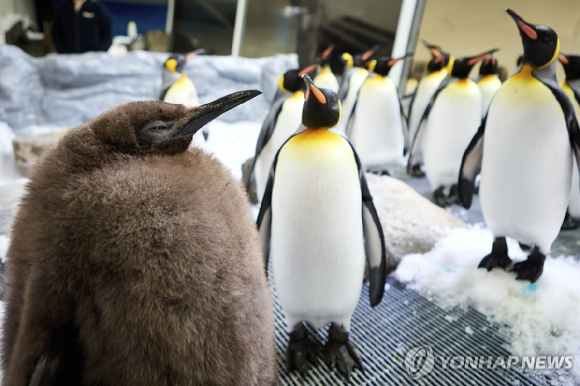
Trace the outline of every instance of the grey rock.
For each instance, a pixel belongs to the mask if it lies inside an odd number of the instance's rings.
[[[28,176],[31,168],[41,156],[51,149],[55,148],[59,140],[64,135],[64,131],[59,133],[50,133],[31,136],[18,136],[14,138],[13,143],[16,166],[21,174],[24,176]]]
[[[412,253],[425,253],[432,249],[435,243],[446,236],[454,229],[468,227],[465,223],[419,194],[404,182],[391,177],[367,174],[366,178],[385,234],[385,239],[388,252],[393,256],[395,261],[390,264],[398,264],[404,255]]]

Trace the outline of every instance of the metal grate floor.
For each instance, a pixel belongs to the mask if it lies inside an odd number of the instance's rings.
[[[279,366],[279,385],[438,385],[483,385],[487,386],[498,385],[562,385],[559,375],[555,373],[524,371],[514,369],[506,370],[442,369],[437,358],[434,371],[417,381],[408,377],[404,364],[405,353],[411,348],[427,345],[432,347],[435,357],[472,356],[494,357],[511,355],[505,348],[508,339],[500,333],[498,327],[489,323],[484,315],[473,309],[445,311],[432,302],[390,277],[387,290],[381,304],[372,310],[368,302],[368,284],[364,285],[360,301],[353,317],[350,338],[360,352],[365,368],[364,374],[356,369],[352,374],[349,382],[335,370],[331,370],[323,363],[321,353],[318,357],[318,364],[312,367],[305,379],[296,371],[287,374],[285,364],[285,352],[288,340],[283,312],[277,301],[271,274],[270,283],[275,301],[277,359]],[[320,352],[327,337],[327,329],[314,330],[308,327],[311,337],[316,339]],[[471,329],[473,333],[466,333],[466,327]]]

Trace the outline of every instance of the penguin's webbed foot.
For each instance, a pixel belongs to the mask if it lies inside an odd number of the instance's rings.
[[[517,274],[516,280],[528,280],[532,283],[536,282],[539,278],[543,272],[543,268],[546,257],[543,253],[540,252],[538,247],[534,247],[531,253],[528,257],[528,259],[522,262],[516,263],[510,271],[516,272]]]
[[[383,168],[377,168],[379,167],[372,168],[372,167],[367,169],[367,172],[373,174],[380,176],[390,176],[390,174],[388,170]]]
[[[580,221],[571,216],[568,212],[567,212],[563,223],[561,227],[561,230],[574,230],[580,227]]]
[[[419,164],[417,164],[412,166],[411,175],[412,177],[417,178],[421,178],[425,177],[425,173],[421,170],[421,165]]]
[[[448,197],[448,200],[447,200],[449,204],[459,204],[458,187],[458,185],[456,184],[451,186]]]
[[[317,358],[317,347],[315,343],[308,338],[306,329],[303,324],[299,324],[290,334],[290,338],[286,354],[286,363],[287,371],[290,372],[297,369],[304,378],[307,375],[308,371]]]
[[[488,272],[497,267],[504,269],[506,269],[512,262],[508,255],[507,244],[505,238],[496,238],[493,244],[492,252],[483,258],[479,264],[478,268],[485,268]]]
[[[434,203],[440,207],[445,207],[451,204],[448,199],[449,198],[445,196],[444,192],[444,188],[445,187],[441,186],[433,192],[433,199]]]
[[[357,368],[364,372],[362,361],[356,349],[348,340],[348,332],[344,331],[334,324],[332,324],[329,330],[329,338],[323,349],[323,355],[325,363],[330,369],[337,368],[340,373],[349,378],[354,368]]]

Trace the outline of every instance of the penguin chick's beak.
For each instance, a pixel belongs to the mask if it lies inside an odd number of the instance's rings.
[[[526,35],[529,39],[534,40],[538,39],[537,38],[537,33],[533,27],[531,26],[512,10],[506,8],[506,11],[512,18],[516,23],[521,32]]]
[[[471,58],[471,59],[468,60],[468,65],[470,65],[470,66],[476,63],[481,60],[485,59],[488,56],[500,50],[496,48],[497,49],[493,49],[487,52]]]
[[[310,97],[311,92],[321,104],[326,104],[327,100],[326,101],[326,96],[317,88],[311,78],[307,74],[303,74],[302,77],[306,83],[307,85],[307,91],[305,96],[305,100],[308,101]]]
[[[562,64],[567,65],[569,62],[568,58],[563,54],[561,52],[558,56],[558,59]]]
[[[179,137],[194,134],[200,129],[208,123],[221,115],[237,106],[242,104],[256,97],[261,94],[261,91],[253,90],[248,90],[246,91],[236,92],[204,105],[196,107],[190,109],[194,114],[174,136]]]

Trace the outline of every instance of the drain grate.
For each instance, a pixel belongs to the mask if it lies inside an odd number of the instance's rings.
[[[404,361],[406,352],[412,348],[426,345],[432,347],[435,357],[471,356],[486,357],[510,356],[505,347],[508,339],[500,333],[497,326],[490,324],[482,314],[471,308],[467,310],[457,309],[450,311],[441,309],[437,305],[389,277],[389,287],[380,305],[373,309],[368,305],[368,285],[364,285],[360,301],[353,317],[351,331],[351,340],[359,350],[365,366],[364,374],[357,370],[351,375],[349,385],[456,385],[460,386],[469,385],[501,386],[510,385],[548,385],[552,386],[564,384],[557,373],[524,371],[517,369],[476,370],[472,369],[442,370],[438,359],[433,371],[418,381],[410,378],[405,370]],[[275,300],[277,359],[279,366],[279,385],[347,385],[346,380],[336,370],[330,371],[319,354],[317,365],[313,366],[305,379],[296,371],[287,374],[285,364],[285,352],[288,340],[282,309],[278,303],[270,274],[270,283]],[[320,353],[327,338],[327,329],[314,330],[309,328],[311,337],[316,338]]]

